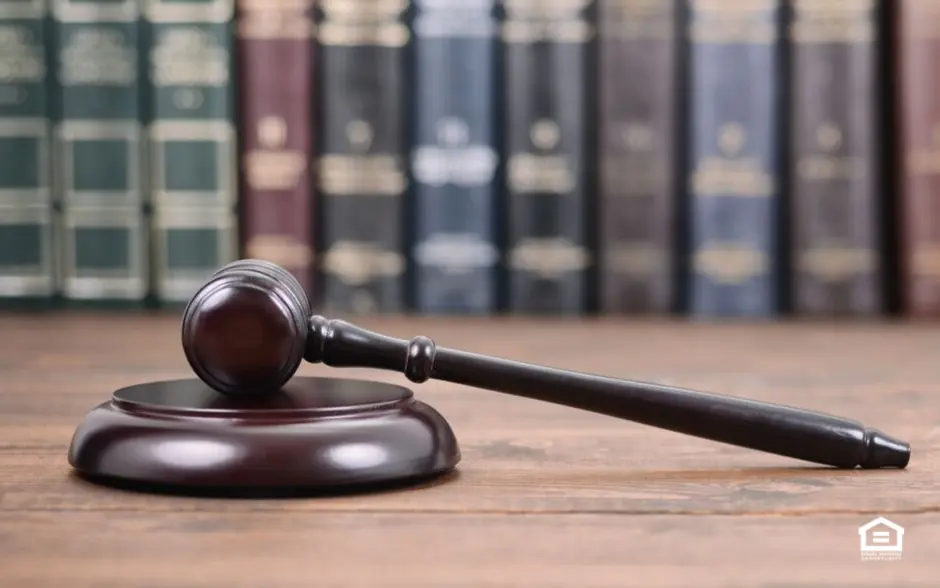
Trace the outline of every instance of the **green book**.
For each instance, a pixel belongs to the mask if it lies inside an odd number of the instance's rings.
[[[139,6],[138,0],[52,0],[56,39],[56,81],[53,92],[56,108],[54,169],[56,173],[55,191],[60,207],[58,226],[60,285],[66,305],[138,305],[145,302],[148,291],[148,238],[142,175],[141,72],[138,47],[140,43]]]
[[[234,0],[148,0],[144,8],[144,17],[148,24],[148,87],[150,108],[148,176],[152,216],[152,273],[155,299],[159,304],[172,305],[186,302],[215,270],[238,255],[237,190],[237,153],[234,120],[232,57]]]
[[[48,7],[46,0],[0,0],[0,306],[4,307],[52,301],[55,290],[55,280],[52,229],[50,150],[50,136],[46,89],[47,80],[45,23]]]

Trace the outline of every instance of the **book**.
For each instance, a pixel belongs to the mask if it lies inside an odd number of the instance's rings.
[[[765,0],[714,1],[688,0],[688,66],[687,173],[689,240],[688,248],[689,266],[687,312],[694,317],[771,318],[779,313],[781,268],[779,239],[782,221],[780,211],[782,155],[782,4]]]
[[[179,305],[188,301],[211,274],[238,256],[237,175],[237,149],[234,122],[234,75],[232,71],[232,25],[234,0],[199,0],[179,1],[149,0],[143,5],[148,26],[147,40],[149,107],[147,184],[151,209],[151,280],[155,301],[160,304]]]
[[[412,202],[413,220],[414,308],[423,313],[488,314],[496,309],[497,283],[496,269],[499,258],[497,225],[499,146],[496,132],[498,31],[493,0],[416,0],[413,22],[413,90],[410,95],[413,145],[411,150]]]
[[[940,72],[936,67],[940,54],[940,3],[904,0],[896,3],[894,59],[896,64],[894,80],[897,88],[895,116],[897,133],[897,184],[899,197],[894,201],[898,211],[900,238],[898,255],[902,310],[906,315],[914,317],[940,317],[940,92]]]
[[[314,297],[315,231],[315,196],[313,187],[315,90],[316,73],[314,69],[316,25],[313,0],[237,0],[236,37],[238,61],[238,118],[240,129],[239,155],[241,164],[240,225],[244,256],[263,259],[282,266],[296,278],[310,298]]]
[[[143,80],[140,3],[132,0],[53,1],[55,82],[50,89],[54,122],[54,191],[58,212],[56,220],[58,283],[66,306],[139,307],[146,304],[149,292],[149,225],[144,175],[143,126],[145,113],[142,107]]]
[[[790,91],[788,101],[791,133],[790,184],[790,213],[792,310],[797,314],[874,316],[884,309],[881,214],[884,153],[880,117],[884,84],[879,57],[882,33],[879,5],[875,0],[834,3],[792,0],[792,21],[788,29],[791,52]]]
[[[47,306],[53,302],[56,286],[52,213],[50,126],[47,90],[49,80],[47,62],[48,35],[44,24],[48,16],[47,0],[0,0],[0,307]]]
[[[677,305],[677,229],[679,159],[678,155],[680,47],[678,3],[671,0],[601,0],[598,6],[598,117],[599,169],[598,201],[599,265],[598,269],[600,310],[605,313],[668,313]]]
[[[578,315],[589,309],[593,246],[589,238],[591,226],[591,180],[593,169],[589,148],[593,139],[590,113],[593,109],[593,52],[596,33],[594,1],[572,0],[544,3],[520,0],[502,0],[502,55],[503,146],[506,162],[504,193],[506,218],[505,255],[509,312],[527,314]]]
[[[318,301],[324,312],[365,314],[400,312],[408,307],[406,283],[408,266],[406,231],[406,208],[409,189],[407,123],[408,84],[406,75],[411,34],[406,21],[407,1],[330,0],[318,4],[317,57],[318,84],[317,145],[315,174],[317,203]]]

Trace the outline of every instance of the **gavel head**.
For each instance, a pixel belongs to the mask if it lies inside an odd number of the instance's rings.
[[[291,274],[277,265],[257,259],[244,259],[227,264],[214,273],[194,295],[184,310],[182,321],[182,345],[186,358],[198,378],[218,392],[229,395],[262,394],[279,390],[295,373],[303,359],[310,306],[304,290]]]

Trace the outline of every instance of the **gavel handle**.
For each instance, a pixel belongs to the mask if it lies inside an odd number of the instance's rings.
[[[906,468],[910,458],[910,445],[852,420],[782,405],[699,391],[558,369],[438,347],[428,337],[416,337],[408,341],[375,333],[344,321],[313,316],[310,322],[305,360],[334,367],[364,367],[402,372],[415,384],[435,379],[571,407],[714,441],[840,468]]]

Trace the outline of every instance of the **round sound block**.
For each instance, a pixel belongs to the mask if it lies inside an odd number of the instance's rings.
[[[255,398],[222,396],[197,379],[152,382],[119,389],[105,402],[88,413],[75,432],[69,452],[69,462],[77,472],[98,482],[121,484],[152,484],[163,488],[247,490],[310,490],[394,483],[434,476],[452,470],[460,460],[459,445],[447,421],[432,407],[414,399],[411,390],[390,384],[350,379],[294,377],[277,393]]]

